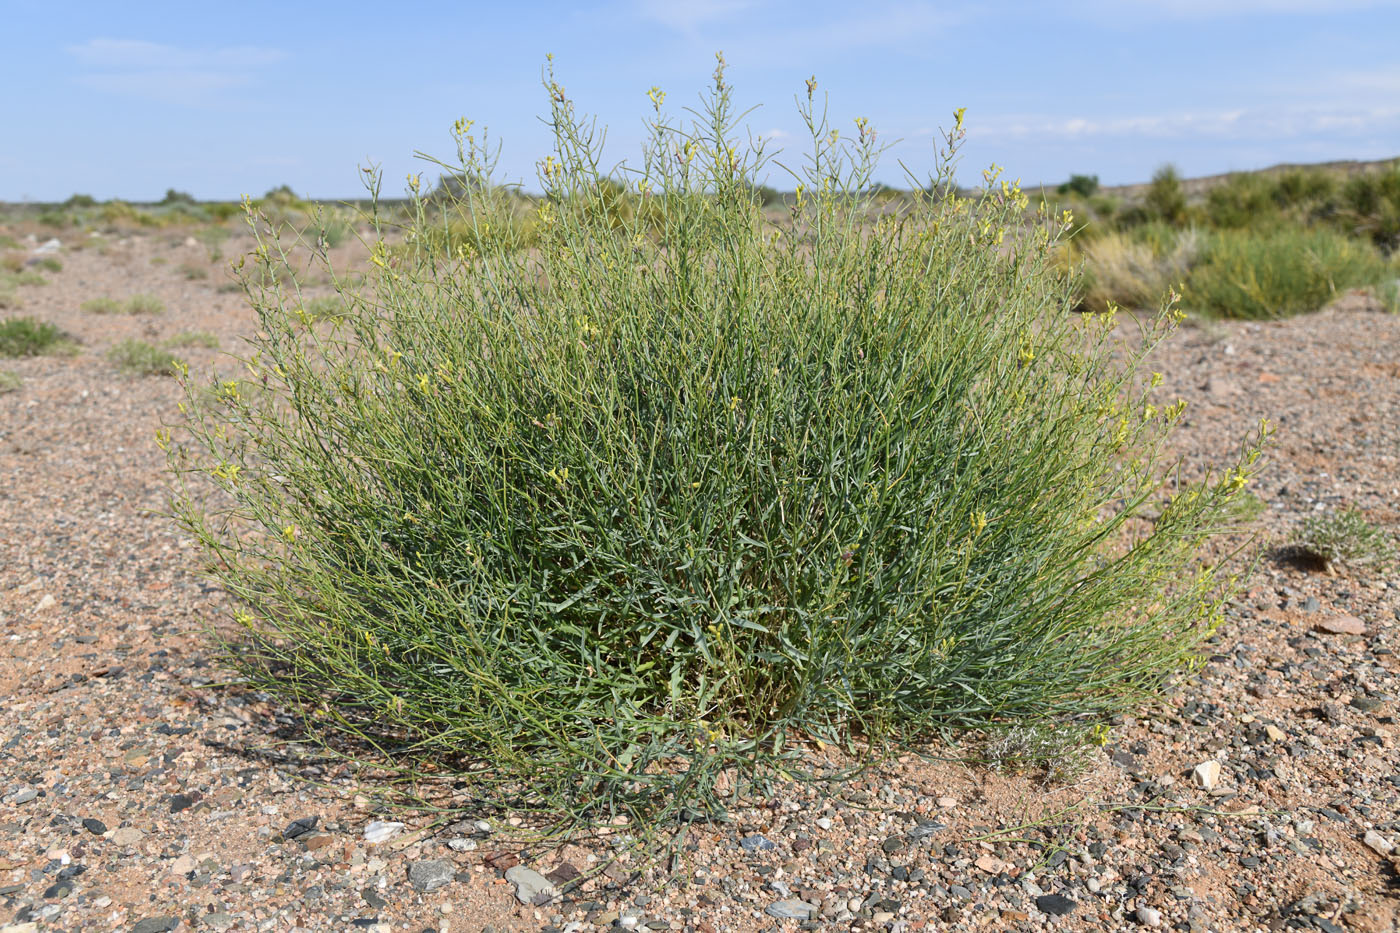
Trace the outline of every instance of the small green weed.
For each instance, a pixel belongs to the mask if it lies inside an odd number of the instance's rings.
[[[1040,772],[1046,784],[1060,784],[1071,783],[1083,777],[1102,759],[1103,726],[1094,727],[1070,723],[1037,723],[1009,727],[990,735],[982,748],[982,758],[990,766],[1004,773]]]
[[[165,309],[164,303],[156,297],[146,294],[136,294],[123,301],[104,296],[85,301],[80,306],[82,311],[98,314],[124,314],[133,315],[162,313]]]
[[[178,375],[183,364],[181,359],[163,348],[141,340],[124,340],[112,347],[107,354],[108,359],[126,373],[137,375]]]
[[[73,339],[55,325],[29,317],[15,317],[0,322],[0,356],[13,358],[68,353],[76,347]]]
[[[217,349],[220,345],[219,338],[215,335],[207,332],[197,331],[188,331],[173,336],[162,342],[165,347],[173,349],[192,347],[211,349]]]
[[[1338,565],[1349,567],[1385,566],[1394,562],[1398,555],[1396,541],[1392,535],[1368,522],[1358,510],[1353,508],[1340,512],[1331,512],[1307,518],[1295,547],[1305,555],[1319,562],[1329,570]]]
[[[19,374],[8,370],[0,370],[0,394],[4,394],[16,391],[22,386],[23,381]]]

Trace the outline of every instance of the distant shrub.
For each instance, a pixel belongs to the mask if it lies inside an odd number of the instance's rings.
[[[226,654],[251,689],[268,691],[303,714],[317,734],[356,738],[453,772],[474,793],[522,807],[563,804],[578,820],[716,810],[725,769],[768,775],[807,768],[795,747],[810,737],[854,746],[917,743],[938,730],[1097,722],[1168,680],[1219,619],[1223,577],[1194,558],[1253,469],[1250,449],[1209,484],[1162,488],[1161,440],[1182,410],[1154,405],[1141,361],[1172,322],[1158,317],[1126,359],[1106,316],[1071,315],[1072,286],[1049,265],[1058,224],[1015,237],[1026,201],[1014,185],[969,199],[912,197],[909,212],[872,219],[873,135],[841,143],[809,99],[802,107],[818,157],[783,231],[765,223],[751,190],[762,159],[739,146],[722,66],[708,109],[692,127],[674,127],[657,109],[639,202],[597,181],[598,145],[557,84],[550,87],[557,150],[543,167],[534,250],[481,233],[508,225],[516,208],[490,187],[447,206],[478,233],[475,250],[445,257],[434,237],[443,206],[415,198],[402,249],[374,241],[365,295],[343,295],[348,317],[334,335],[308,338],[290,294],[260,251],[249,283],[259,321],[250,353],[254,384],[187,385],[189,439],[171,444],[175,511],[239,604],[240,637]],[[481,178],[488,155],[462,124],[462,171]],[[1138,531],[1132,518],[1155,496],[1169,497],[1153,525]]]
[[[76,217],[72,212],[57,210],[43,210],[36,217],[37,222],[44,226],[56,228],[65,228],[73,226],[78,222]]]
[[[60,205],[66,209],[91,208],[96,206],[97,202],[92,196],[85,194],[74,194]]]
[[[1185,193],[1178,173],[1174,165],[1165,165],[1155,173],[1145,196],[1145,206],[1150,216],[1173,225],[1179,225],[1185,222],[1187,214],[1187,205]]]
[[[1211,188],[1206,195],[1205,210],[1209,222],[1214,226],[1227,229],[1239,229],[1250,227],[1275,226],[1278,222],[1279,205],[1275,187],[1265,176],[1257,173],[1234,173],[1226,181]]]
[[[1122,233],[1104,234],[1081,246],[1080,253],[1085,265],[1082,283],[1081,307],[1092,312],[1102,312],[1115,305],[1130,309],[1156,309],[1166,300],[1169,290],[1180,286],[1196,259],[1199,246],[1199,236],[1193,232],[1170,231],[1170,236],[1148,238]]]
[[[1378,246],[1388,251],[1393,251],[1400,247],[1400,162],[1386,170],[1355,175],[1346,182],[1340,192],[1341,206],[1336,219],[1358,234],[1369,238]]]
[[[183,364],[180,358],[163,348],[144,341],[131,339],[121,341],[110,349],[106,357],[124,372],[135,375],[179,375]]]
[[[1330,302],[1339,292],[1352,287],[1377,285],[1393,274],[1382,256],[1369,244],[1325,229],[1305,230],[1286,228],[1267,233],[1223,231],[1204,236],[1200,257],[1187,280],[1184,295],[1186,306],[1227,317],[1268,318],[1315,310]]]
[[[188,280],[200,280],[207,279],[209,274],[207,267],[201,264],[186,261],[179,264],[176,271],[182,275]]]
[[[46,271],[57,273],[63,269],[63,264],[61,260],[53,256],[42,256],[34,263],[37,267]]]
[[[198,204],[196,200],[191,194],[171,188],[166,191],[164,196],[159,203],[162,205],[193,205]]]
[[[70,352],[74,346],[73,340],[55,325],[29,317],[15,317],[0,321],[0,357],[12,358],[54,354]]]
[[[1069,180],[1059,185],[1056,190],[1061,195],[1073,194],[1085,199],[1092,197],[1099,191],[1099,179],[1097,175],[1088,175],[1072,174]]]

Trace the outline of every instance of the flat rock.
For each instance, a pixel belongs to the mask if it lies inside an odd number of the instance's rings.
[[[1374,830],[1368,830],[1365,835],[1363,841],[1366,846],[1378,854],[1384,856],[1390,855],[1394,850],[1395,846],[1379,833]]]
[[[142,919],[131,927],[130,933],[167,933],[176,929],[182,921],[177,917],[155,917]]]
[[[771,904],[764,910],[768,915],[776,918],[785,919],[810,920],[818,911],[819,907],[799,899],[788,899]]]
[[[1220,775],[1220,763],[1216,760],[1212,759],[1196,765],[1192,772],[1192,780],[1200,787],[1207,790],[1213,789],[1218,783]]]
[[[505,873],[505,879],[515,885],[515,897],[524,905],[539,906],[553,899],[558,893],[554,885],[546,878],[535,870],[522,865],[518,865],[508,869]]]
[[[452,862],[447,860],[424,860],[411,864],[408,873],[408,878],[413,887],[420,892],[427,893],[437,890],[455,879],[455,868]]]
[[[1349,615],[1339,615],[1327,617],[1318,621],[1315,626],[1316,631],[1333,634],[1364,635],[1366,630],[1365,624],[1359,618]]]
[[[1050,916],[1061,916],[1070,914],[1077,909],[1078,903],[1064,895],[1054,894],[1047,894],[1035,898],[1035,903],[1038,910]]]

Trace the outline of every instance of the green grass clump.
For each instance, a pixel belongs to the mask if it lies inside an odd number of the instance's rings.
[[[0,370],[0,394],[4,394],[16,391],[22,386],[23,381],[19,374],[12,371],[4,370]]]
[[[72,338],[53,324],[28,317],[16,317],[0,321],[0,357],[16,358],[70,352],[74,344]]]
[[[63,268],[63,263],[58,258],[51,256],[44,256],[37,260],[36,265],[43,270],[51,272],[60,272]]]
[[[188,280],[200,280],[207,279],[209,273],[206,266],[196,263],[187,261],[179,264],[176,271]]]
[[[188,439],[171,444],[175,515],[209,553],[212,570],[240,603],[226,657],[253,688],[274,694],[331,744],[354,738],[397,762],[453,772],[472,793],[518,807],[560,807],[581,820],[719,807],[721,775],[804,775],[813,738],[865,751],[920,742],[944,730],[1099,721],[1152,692],[1182,667],[1219,617],[1223,577],[1194,558],[1253,469],[1252,446],[1207,483],[1163,489],[1162,440],[1182,410],[1155,397],[1141,360],[1175,319],[1162,314],[1124,360],[1108,315],[1075,315],[1073,287],[1053,264],[1057,222],[1008,238],[1026,204],[1017,186],[962,199],[944,174],[901,212],[877,216],[867,197],[877,152],[873,132],[838,138],[808,96],[801,105],[815,154],[783,224],[766,222],[752,192],[765,160],[740,144],[721,66],[707,112],[683,128],[657,110],[644,163],[631,183],[648,205],[623,217],[597,179],[598,147],[560,88],[550,83],[556,150],[542,165],[537,247],[527,251],[486,236],[476,251],[448,257],[427,237],[442,208],[417,197],[403,250],[372,237],[371,274],[334,330],[304,328],[277,274],[278,244],[255,251],[253,383],[187,384]],[[485,184],[448,205],[483,230],[513,216],[502,190]],[[487,174],[485,146],[464,123],[457,128],[465,177]],[[1134,520],[1150,502],[1156,522]]]
[[[174,349],[190,347],[196,347],[210,349],[217,349],[220,345],[219,338],[215,335],[207,332],[197,331],[190,331],[181,333],[171,337],[164,341],[164,346]]]
[[[1316,310],[1331,301],[1338,293],[1352,287],[1378,285],[1394,275],[1393,269],[1371,244],[1325,229],[1283,228],[1273,232],[1223,231],[1204,236],[1200,256],[1186,280],[1185,302],[1189,307],[1226,317],[1269,318]]]
[[[165,311],[165,304],[159,299],[151,295],[139,294],[122,301],[105,296],[87,300],[80,305],[82,311],[98,314],[157,314]]]
[[[168,350],[145,341],[131,339],[120,342],[112,347],[107,354],[109,361],[113,362],[124,372],[135,375],[178,375],[183,366],[183,361]]]
[[[1306,519],[1296,546],[1305,555],[1320,562],[1329,569],[1338,564],[1349,568],[1392,565],[1400,556],[1395,539],[1392,535],[1368,522],[1358,510],[1353,508],[1340,512],[1330,512]]]

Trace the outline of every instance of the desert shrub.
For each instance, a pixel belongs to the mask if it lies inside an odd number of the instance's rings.
[[[205,210],[214,221],[223,222],[242,215],[242,205],[232,202],[213,202],[204,205]]]
[[[173,188],[169,188],[160,202],[161,205],[171,206],[178,205],[196,205],[198,201],[190,194]]]
[[[78,222],[75,214],[69,211],[48,209],[41,211],[36,215],[36,221],[41,225],[60,229],[73,226]]]
[[[714,806],[721,772],[803,774],[802,747],[812,737],[862,748],[919,741],[937,730],[1100,720],[1171,678],[1219,616],[1221,577],[1193,557],[1253,468],[1248,450],[1210,483],[1163,490],[1159,444],[1182,410],[1155,398],[1140,361],[1173,320],[1163,314],[1123,362],[1110,316],[1072,314],[1073,288],[1051,261],[1059,222],[1018,235],[1026,199],[1015,185],[960,199],[943,177],[903,213],[872,219],[864,197],[876,156],[873,134],[836,139],[809,100],[800,106],[817,152],[781,230],[765,223],[750,191],[763,157],[738,145],[722,67],[706,113],[684,128],[658,113],[638,181],[658,213],[618,216],[596,179],[597,149],[561,88],[550,83],[556,150],[542,165],[537,248],[527,252],[486,237],[477,252],[447,257],[427,236],[441,207],[416,197],[404,250],[375,241],[363,293],[344,295],[348,318],[334,331],[305,329],[275,271],[276,242],[254,252],[248,282],[260,323],[251,350],[252,384],[187,382],[188,438],[170,444],[176,517],[210,553],[212,571],[241,602],[226,657],[249,683],[294,707],[323,739],[363,739],[398,761],[449,769],[485,800],[566,807],[579,818]],[[504,199],[472,193],[463,206],[482,229],[512,215]],[[463,172],[481,177],[487,158],[468,124],[458,124]],[[1132,517],[1157,496],[1167,496],[1155,524],[1129,534]]]
[[[1177,225],[1184,223],[1187,217],[1187,205],[1185,193],[1178,173],[1174,165],[1165,165],[1154,174],[1144,199],[1144,205],[1150,217],[1160,220],[1168,224]]]
[[[1307,230],[1290,227],[1267,233],[1224,231],[1203,236],[1201,253],[1186,282],[1185,301],[1189,307],[1227,317],[1269,318],[1316,310],[1330,301],[1338,292],[1353,287],[1380,284],[1390,274],[1384,258],[1369,244],[1326,229]]]
[[[1234,173],[1226,181],[1211,188],[1206,196],[1205,211],[1209,222],[1216,227],[1228,229],[1277,225],[1279,204],[1275,196],[1275,188],[1268,178],[1258,173]]]
[[[0,255],[0,272],[13,274],[21,272],[25,267],[25,258],[24,254],[17,252],[8,252]]]
[[[1393,536],[1367,521],[1360,511],[1353,508],[1338,512],[1329,512],[1309,517],[1304,523],[1294,548],[1330,568],[1338,565],[1354,568],[1370,566],[1388,566],[1400,558],[1400,551]]]
[[[62,208],[75,209],[91,208],[97,206],[97,200],[90,195],[75,193],[62,203]]]
[[[22,378],[16,372],[5,370],[0,370],[0,394],[4,394],[16,391],[22,386],[23,382]]]
[[[1384,170],[1359,174],[1352,177],[1343,185],[1339,196],[1340,208],[1333,218],[1352,232],[1369,238],[1382,249],[1392,251],[1400,246],[1400,162]]]
[[[109,351],[106,357],[124,372],[134,375],[178,375],[183,365],[182,360],[168,350],[145,341],[130,339],[117,343]]]
[[[179,264],[175,270],[188,280],[202,280],[208,278],[208,268],[204,265],[188,261]]]
[[[61,260],[53,256],[42,256],[34,263],[37,267],[46,271],[57,273],[63,269],[63,264]]]
[[[1061,195],[1073,194],[1085,199],[1092,198],[1099,190],[1099,179],[1097,175],[1088,175],[1072,174],[1069,180],[1059,185],[1056,190]]]
[[[73,339],[53,324],[28,317],[15,317],[0,321],[0,357],[15,358],[69,352],[73,346]]]
[[[1273,195],[1276,204],[1281,208],[1314,208],[1325,203],[1335,196],[1338,185],[1336,176],[1326,171],[1315,169],[1292,169],[1279,174],[1274,180]]]
[[[1095,238],[1080,246],[1078,253],[1084,263],[1081,305],[1087,311],[1102,312],[1115,305],[1132,309],[1149,309],[1158,307],[1171,290],[1180,286],[1197,257],[1200,236],[1193,231],[1178,231],[1168,228],[1169,236],[1159,236],[1151,226],[1130,234],[1110,233]]]

